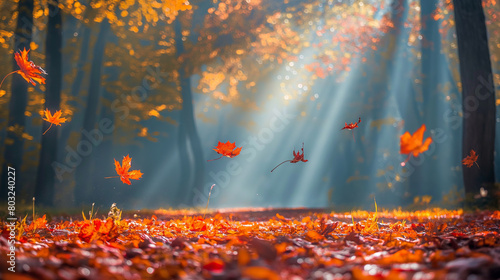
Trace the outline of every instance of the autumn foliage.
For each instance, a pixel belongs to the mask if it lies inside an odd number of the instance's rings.
[[[356,128],[357,128],[359,123],[361,123],[361,119],[359,116],[359,120],[356,122],[348,124],[346,122],[344,126],[341,130],[351,130],[351,131]],[[355,141],[354,135],[352,132],[353,140]]]
[[[212,160],[207,161],[211,161],[219,159],[225,156],[225,157],[232,158],[240,154],[242,147],[236,147],[235,142],[231,143],[228,141],[225,143],[219,141],[217,146],[213,150],[217,152],[217,153],[221,155],[220,157]]]
[[[346,130],[344,129],[351,130],[357,128],[359,123],[361,123],[361,119],[359,116],[359,120],[356,122],[348,124],[346,122],[345,125],[341,130]]]
[[[302,146],[301,151],[299,151],[295,152],[295,149],[292,153],[294,158],[291,160],[287,160],[282,162],[272,169],[271,172],[272,172],[278,167],[282,164],[286,162],[295,163],[299,162],[300,161],[305,162],[309,161],[304,158],[304,144],[302,144]]]
[[[115,167],[116,171],[119,176],[120,180],[125,184],[131,185],[131,183],[130,179],[139,180],[142,176],[144,174],[139,171],[141,170],[136,170],[128,171],[131,167],[131,161],[132,159],[128,155],[124,157],[122,161],[122,165],[120,165],[120,163],[114,159]]]
[[[405,132],[400,138],[400,153],[403,154],[413,155],[415,157],[424,152],[428,150],[429,146],[432,142],[432,138],[428,137],[424,142],[423,139],[424,134],[426,127],[424,123],[412,136],[409,132]]]
[[[89,243],[95,240],[111,241],[117,237],[116,229],[113,218],[109,218],[104,221],[99,219],[87,220],[83,221],[78,224],[80,226],[80,230],[78,234],[78,238],[82,241]]]
[[[476,164],[479,168],[479,165],[477,163],[478,156],[474,150],[472,149],[467,157],[463,159],[462,163],[469,168],[472,167],[473,164]]]
[[[52,115],[50,111],[47,108],[44,112],[44,115],[43,120],[44,120],[50,123],[50,125],[48,129],[42,134],[44,135],[52,126],[53,125],[59,125],[60,127],[61,123],[62,123],[66,122],[66,118],[61,118],[61,110],[57,111]]]
[[[45,78],[40,75],[41,74],[47,75],[44,69],[37,65],[33,62],[28,60],[28,54],[30,50],[23,49],[23,51],[19,51],[15,53],[15,60],[20,69],[12,72],[6,75],[0,84],[0,88],[7,76],[16,73],[20,75],[28,82],[35,86],[37,82],[41,84],[45,84]]]
[[[452,275],[465,279],[470,275],[479,275],[486,279],[497,279],[500,262],[494,256],[500,240],[500,212],[465,214],[461,211],[433,210],[406,212],[400,210],[367,212],[361,211],[342,213],[315,211],[304,209],[289,209],[258,211],[248,209],[227,213],[217,213],[204,219],[195,212],[158,210],[154,215],[144,213],[138,218],[77,220],[73,218],[48,220],[39,217],[30,231],[18,222],[17,232],[23,231],[16,245],[16,259],[19,263],[15,274],[4,274],[2,278],[14,276],[24,279],[58,279],[63,274],[65,279],[81,279],[82,271],[96,279],[291,279],[329,279],[336,275],[341,279],[428,279],[444,279]],[[0,259],[4,262],[9,248],[6,242],[0,242]],[[10,234],[5,221],[0,222],[0,240]]]

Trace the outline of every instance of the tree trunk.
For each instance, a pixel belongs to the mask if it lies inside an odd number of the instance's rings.
[[[412,133],[423,124],[426,124],[427,129],[424,135],[430,135],[430,130],[436,128],[445,130],[448,136],[451,133],[442,116],[443,112],[439,110],[444,104],[444,97],[438,90],[438,85],[442,77],[441,65],[446,62],[441,52],[441,37],[439,33],[439,26],[440,22],[435,20],[432,16],[436,9],[438,0],[428,0],[421,2],[421,31],[422,37],[421,44],[421,82],[422,106],[423,118],[419,116],[420,122],[413,125],[408,125],[408,130]],[[436,146],[431,155],[430,151],[418,156],[419,159],[411,160],[408,164],[409,168],[413,171],[409,179],[409,190],[410,195],[407,202],[411,204],[415,196],[431,195],[433,201],[439,201],[442,193],[449,186],[445,186],[445,182],[449,180],[450,167],[448,164],[449,160],[447,151],[453,146],[453,137],[447,137],[449,143],[437,143],[434,138],[432,145]],[[412,103],[418,103],[414,99]],[[407,125],[407,118],[404,118]]]
[[[473,148],[479,156],[477,162],[480,168],[475,165],[469,168],[463,166],[463,175],[466,198],[466,207],[482,206],[486,203],[494,207],[497,202],[494,198],[493,186],[495,181],[494,165],[495,121],[496,115],[494,86],[492,76],[492,72],[485,19],[481,0],[454,0],[454,7],[460,67],[460,74],[462,83],[463,121],[463,137],[462,156],[465,158]],[[488,191],[488,196],[482,199],[474,200],[474,196],[480,194],[480,187]]]
[[[72,82],[70,94],[74,97],[78,96],[85,76],[84,68],[88,58],[88,51],[90,43],[91,36],[91,27],[86,25],[82,22],[82,34],[80,56],[77,63],[77,72],[74,81]],[[61,128],[61,133],[60,142],[61,146],[60,151],[63,152],[65,151],[64,147],[65,147],[70,136],[72,130],[75,126],[75,122],[71,122]],[[61,157],[59,158],[59,162],[64,162],[64,154],[66,153],[61,153]],[[73,117],[74,121],[76,118],[76,114]],[[74,102],[75,107],[78,102]]]
[[[95,149],[95,158],[94,156],[92,166],[95,166],[94,172],[92,178],[92,186],[100,186],[97,188],[93,188],[91,194],[92,202],[95,202],[97,207],[109,207],[116,197],[115,193],[119,193],[120,192],[109,187],[113,181],[104,178],[116,174],[114,166],[112,163],[113,153],[113,133],[107,134],[103,133],[103,138],[101,143]],[[99,120],[108,119],[114,124],[115,122],[115,115],[110,106],[101,106]],[[102,89],[102,99],[111,103],[116,97],[103,86]],[[116,74],[118,70],[107,67],[104,71],[104,74],[111,77],[116,76],[115,78],[109,78],[115,80],[118,78]],[[121,157],[116,159],[121,162]],[[119,179],[111,179],[115,181]],[[113,201],[109,200],[113,197]]]
[[[59,0],[55,0],[53,4],[49,2],[49,16],[47,26],[46,49],[46,70],[51,74],[47,78],[47,82],[45,107],[52,113],[60,109],[62,74],[62,57],[61,53],[62,45],[62,16],[57,6]],[[35,190],[35,196],[40,204],[46,206],[52,206],[53,202],[55,185],[55,173],[52,167],[52,163],[57,160],[57,146],[59,127],[52,125],[51,130],[42,136],[40,158],[38,168]],[[50,124],[44,121],[43,131],[47,130]]]
[[[100,144],[102,140],[102,133],[97,131],[95,128],[97,120],[97,111],[99,107],[99,102],[101,90],[101,77],[104,52],[107,39],[107,34],[110,28],[110,24],[106,19],[101,24],[100,31],[94,47],[92,62],[90,73],[89,89],[87,99],[87,105],[85,110],[83,123],[82,136],[77,146],[76,150],[82,159],[80,166],[77,167],[75,192],[75,200],[77,204],[86,203],[91,203],[90,198],[93,187],[90,186],[92,165],[91,165],[96,146]]]
[[[25,129],[25,112],[27,104],[27,90],[28,84],[20,75],[14,74],[12,78],[11,94],[9,106],[8,128],[19,126],[20,130],[12,130],[8,129],[5,141],[4,165],[2,169],[2,180],[0,185],[7,184],[7,168],[11,167],[20,173],[22,162],[24,140],[22,134]],[[33,16],[34,3],[33,0],[20,0],[18,4],[18,12],[17,25],[14,37],[14,51],[23,50],[24,48],[29,49],[32,38]],[[13,66],[14,71],[20,69],[14,59]],[[19,183],[15,192],[19,193],[21,190]]]
[[[191,85],[189,74],[186,70],[187,63],[183,63],[179,68],[179,78],[183,103],[180,115],[179,132],[178,136],[179,152],[181,164],[181,184],[186,184],[177,191],[178,204],[184,204],[191,205],[193,202],[188,200],[193,194],[192,190],[196,187],[201,188],[203,183],[204,175],[204,160],[201,145],[194,118],[194,112]],[[177,53],[178,58],[184,53],[184,45],[182,39],[182,27],[179,17],[175,22],[175,37]]]

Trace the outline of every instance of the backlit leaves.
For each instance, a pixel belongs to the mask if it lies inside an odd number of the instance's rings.
[[[140,219],[122,219],[119,223],[114,218],[85,220],[67,219],[48,222],[43,216],[32,223],[37,229],[24,230],[26,219],[17,222],[16,229],[20,234],[16,243],[17,257],[30,265],[30,270],[20,267],[16,277],[37,278],[42,273],[51,275],[54,270],[63,271],[68,279],[81,279],[81,273],[88,273],[95,278],[129,279],[132,274],[141,279],[163,276],[167,278],[176,275],[191,279],[229,278],[233,276],[255,279],[306,279],[313,275],[322,279],[330,278],[333,270],[337,276],[348,279],[377,279],[381,278],[402,279],[417,275],[427,275],[431,278],[444,279],[451,275],[467,277],[471,273],[482,270],[494,272],[499,262],[492,257],[500,239],[498,231],[500,211],[464,215],[463,211],[431,210],[408,212],[399,210],[370,212],[356,211],[349,213],[328,213],[294,209],[286,210],[281,214],[247,209],[241,212],[219,213],[204,220],[194,212],[158,210],[155,215],[146,214]],[[0,221],[0,235],[7,240],[10,232],[5,221]],[[8,252],[8,243],[4,242],[0,244],[1,251]],[[83,268],[77,264],[85,263]]]
[[[479,165],[477,163],[478,156],[474,150],[472,149],[471,148],[470,154],[465,158],[464,158],[462,162],[463,164],[464,165],[469,168],[472,167],[473,164],[476,164],[479,168]]]
[[[432,142],[431,136],[425,139],[427,140],[423,141],[424,133],[426,129],[425,123],[412,135],[408,132],[405,132],[400,138],[400,153],[403,154],[409,154],[407,155],[413,154],[414,157],[416,157],[420,154],[428,150],[429,146]]]
[[[272,169],[271,172],[272,172],[278,167],[284,163],[287,162],[294,163],[300,162],[305,162],[309,161],[305,159],[304,156],[304,144],[302,144],[302,147],[300,151],[295,152],[295,149],[292,153],[294,158],[291,160],[287,160],[282,162]]]
[[[45,84],[45,78],[40,75],[41,74],[47,75],[44,69],[37,65],[33,62],[28,60],[28,54],[30,50],[23,49],[23,51],[16,52],[15,57],[16,62],[20,69],[16,73],[20,74],[25,80],[35,86],[37,82],[41,84]]]
[[[42,134],[45,134],[52,126],[53,125],[57,125],[61,126],[61,122],[62,123],[66,122],[66,118],[62,118],[61,115],[62,114],[61,110],[56,111],[52,116],[51,112],[47,109],[45,109],[44,114],[43,120],[44,120],[50,123],[50,125],[48,129]]]
[[[15,53],[15,60],[19,68],[19,70],[11,72],[5,76],[0,83],[0,88],[7,76],[16,73],[20,75],[28,82],[35,86],[37,81],[40,84],[45,84],[45,78],[40,75],[42,74],[47,75],[44,69],[37,65],[33,62],[28,60],[28,54],[30,50],[23,49],[23,51],[19,50],[19,51]]]
[[[242,147],[236,147],[235,142],[231,143],[228,141],[225,143],[219,141],[217,146],[213,150],[217,152],[217,153],[221,155],[220,157],[212,160],[207,161],[211,161],[219,159],[223,157],[233,158],[234,157],[240,154]]]
[[[139,180],[142,176],[144,174],[139,171],[141,170],[136,170],[128,171],[131,167],[131,159],[128,155],[124,157],[122,161],[122,166],[115,158],[114,162],[116,171],[119,176],[120,180],[125,184],[131,185],[131,183],[130,179]]]

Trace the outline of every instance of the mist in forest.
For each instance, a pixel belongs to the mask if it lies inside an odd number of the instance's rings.
[[[89,207],[93,203],[105,210],[114,202],[124,209],[205,207],[211,187],[210,208],[265,207],[332,207],[337,209],[370,208],[375,203],[386,208],[439,206],[449,208],[460,207],[468,196],[481,195],[479,182],[472,189],[464,185],[464,172],[490,172],[498,178],[500,162],[493,149],[499,145],[497,105],[500,80],[500,41],[499,7],[492,1],[483,1],[482,10],[488,40],[480,41],[485,49],[476,64],[490,69],[491,75],[479,75],[476,79],[494,115],[488,140],[469,141],[464,130],[464,118],[473,125],[476,119],[468,116],[482,110],[483,99],[466,99],[473,102],[464,108],[462,90],[469,92],[462,67],[471,54],[459,51],[460,42],[471,42],[458,36],[455,16],[460,7],[448,1],[389,0],[385,1],[294,1],[147,1],[62,0],[54,2],[12,1],[0,4],[0,76],[19,69],[13,58],[17,50],[30,49],[29,60],[47,70],[47,83],[32,85],[16,74],[7,77],[0,91],[2,177],[10,165],[17,170],[17,203],[29,205],[34,195],[41,205],[58,209]],[[401,134],[416,132],[425,123],[424,138],[432,137],[430,147],[416,157],[400,153]],[[140,170],[144,176],[125,185],[117,176],[115,160],[120,163],[127,154],[131,159],[131,170]],[[67,121],[41,135],[51,125],[41,118],[46,108],[60,111]],[[222,157],[214,150],[219,143],[228,141],[243,149],[236,157]],[[478,166],[466,167],[461,162],[470,148],[479,151]],[[294,152],[303,152],[305,161],[286,162],[271,172],[281,162],[294,159]],[[357,128],[341,129],[355,123]]]

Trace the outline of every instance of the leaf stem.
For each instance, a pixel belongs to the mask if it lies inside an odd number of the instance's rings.
[[[286,160],[282,162],[272,169],[271,172],[272,172],[278,167],[284,163],[287,162],[291,162],[291,160]]]
[[[44,134],[51,128],[53,124],[51,123],[49,127],[42,135],[46,135]]]
[[[207,162],[210,161],[214,161],[219,159],[223,157],[223,155],[219,156],[221,157],[215,159],[209,160],[207,160]]]
[[[480,169],[479,164],[478,166],[477,162],[474,162],[479,169]]]
[[[4,77],[3,79],[0,83],[0,89],[1,87],[1,86],[6,78],[10,75],[17,72],[17,70],[12,72],[11,72]]]
[[[121,176],[113,176],[109,177],[104,177],[104,179],[114,178],[118,178]]]

